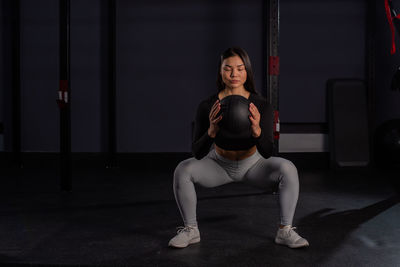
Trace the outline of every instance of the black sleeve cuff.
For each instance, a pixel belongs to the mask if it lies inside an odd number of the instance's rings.
[[[214,141],[214,138],[210,137],[208,134],[208,132],[205,132],[200,138],[197,142],[192,145],[192,152],[194,156],[196,159],[200,159],[207,155],[210,149],[210,148]]]

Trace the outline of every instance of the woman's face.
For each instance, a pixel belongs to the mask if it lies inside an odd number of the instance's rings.
[[[220,71],[222,78],[223,83],[224,82],[225,86],[231,89],[243,87],[247,79],[247,74],[244,63],[240,57],[238,56],[233,56],[223,60]]]

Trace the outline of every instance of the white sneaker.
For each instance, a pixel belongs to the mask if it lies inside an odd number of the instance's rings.
[[[294,230],[297,227],[291,227],[291,225],[288,225],[281,229],[278,229],[277,234],[275,239],[275,243],[282,245],[285,245],[291,248],[296,248],[305,247],[309,246],[309,245],[308,241],[297,234]]]
[[[170,240],[168,246],[179,248],[184,248],[191,244],[197,243],[200,242],[200,235],[198,227],[188,226],[184,227],[178,227],[177,234],[175,237]]]

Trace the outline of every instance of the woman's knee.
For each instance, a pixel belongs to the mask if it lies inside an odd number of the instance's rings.
[[[191,158],[180,162],[175,169],[174,174],[174,183],[178,182],[184,179],[190,179],[191,177],[192,160]]]
[[[291,161],[284,159],[280,164],[279,168],[282,175],[286,179],[288,179],[294,182],[298,182],[298,172],[296,167]]]

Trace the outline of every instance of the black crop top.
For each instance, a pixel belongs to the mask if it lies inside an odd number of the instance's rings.
[[[217,134],[215,138],[211,138],[208,134],[209,122],[209,115],[211,108],[218,98],[218,94],[215,94],[204,100],[199,104],[196,115],[193,137],[192,148],[193,155],[196,159],[200,159],[207,155],[211,147],[214,142],[219,147],[226,150],[246,150],[256,145],[257,149],[264,158],[268,158],[272,155],[273,145],[273,122],[272,109],[264,97],[251,93],[248,99],[251,102],[257,107],[261,115],[260,121],[261,135],[257,138],[249,138],[237,140],[228,140],[221,138]]]

